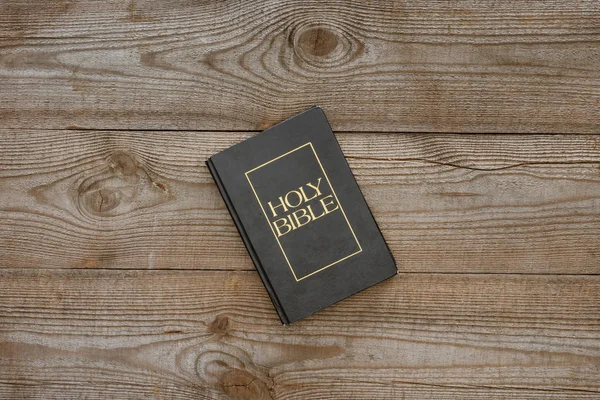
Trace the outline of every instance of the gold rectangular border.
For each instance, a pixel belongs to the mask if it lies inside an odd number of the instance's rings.
[[[361,246],[347,217],[331,183],[311,142],[308,142],[300,146],[266,162],[246,172],[245,175],[264,215],[271,230],[280,248],[296,282],[298,282],[306,278],[324,270],[363,251]],[[248,174],[270,163],[288,155],[309,145],[328,183],[344,217],[353,236],[360,250],[351,254],[325,266],[311,273],[300,278],[297,277],[281,244],[273,229],[262,204],[250,179]]]

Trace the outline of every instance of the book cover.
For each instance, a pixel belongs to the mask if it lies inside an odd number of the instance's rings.
[[[396,274],[397,270],[394,260],[349,167],[336,139],[321,108],[313,107],[213,156],[206,162],[254,264],[283,323],[287,324],[299,320]]]

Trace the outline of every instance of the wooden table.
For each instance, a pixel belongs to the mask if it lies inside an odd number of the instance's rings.
[[[5,399],[289,399],[600,399],[600,2],[579,0],[481,1],[292,1],[4,0],[0,2],[0,398]],[[399,265],[400,275],[291,326],[282,327],[203,162],[208,156],[314,104],[322,105]]]

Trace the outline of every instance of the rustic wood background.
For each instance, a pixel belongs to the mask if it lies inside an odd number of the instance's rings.
[[[493,1],[351,1],[53,0],[0,0],[0,397],[4,399],[417,399],[600,399],[600,4],[597,0]],[[282,327],[203,162],[208,156],[314,104],[323,106],[399,265],[400,275],[294,325]]]

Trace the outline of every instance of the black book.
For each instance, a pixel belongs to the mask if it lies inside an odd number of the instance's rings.
[[[348,165],[336,139],[321,108],[314,107],[212,156],[207,162],[210,171],[277,311],[282,322],[286,324],[299,320],[396,274],[397,269],[393,258]]]

